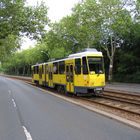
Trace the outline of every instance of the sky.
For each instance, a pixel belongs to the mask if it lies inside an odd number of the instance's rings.
[[[71,9],[74,5],[75,4],[79,2],[80,1],[82,0],[42,0],[47,4],[45,5],[49,8],[48,13],[49,18],[54,22],[55,21],[59,21],[62,17],[67,15],[71,13]],[[41,0],[26,0],[28,5],[34,5],[38,2],[41,2]]]
[[[58,21],[63,17],[67,15],[71,14],[71,10],[74,6],[74,5],[80,1],[82,0],[44,0],[44,3],[45,1],[47,7],[49,8],[48,11],[48,15],[49,19],[53,22]],[[21,48],[22,49],[26,49],[30,46],[34,46],[35,45],[35,41],[32,41],[27,38],[24,38],[23,41]],[[31,5],[32,6],[36,5],[36,3],[42,1],[40,0],[25,0],[27,1],[27,5]]]

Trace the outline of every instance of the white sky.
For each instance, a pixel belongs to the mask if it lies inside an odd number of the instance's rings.
[[[58,21],[63,17],[70,14],[71,12],[71,8],[73,8],[75,4],[79,2],[80,1],[82,0],[42,0],[47,4],[45,5],[49,8],[48,11],[48,16],[52,22]],[[35,42],[33,41],[28,40],[30,39],[24,38],[23,41],[23,45],[22,43],[21,49],[26,49],[30,46],[34,46]],[[25,0],[27,1],[27,5],[32,5],[32,6],[36,5],[37,2],[41,2],[41,0]]]
[[[46,4],[48,8],[49,8],[48,13],[49,18],[53,21],[57,21],[61,19],[62,17],[67,15],[71,13],[71,9],[74,5],[75,4],[79,2],[81,0],[43,0]],[[30,5],[34,5],[38,2],[41,2],[41,0],[26,0],[29,6]]]

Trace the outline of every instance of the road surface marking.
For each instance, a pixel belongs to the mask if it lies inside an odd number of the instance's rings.
[[[33,140],[30,133],[28,131],[25,126],[22,126],[24,130],[24,132],[26,136],[27,140]]]
[[[16,104],[14,99],[12,97],[12,101],[15,108],[16,108]]]

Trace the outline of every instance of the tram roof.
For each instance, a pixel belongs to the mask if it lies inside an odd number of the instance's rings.
[[[84,51],[73,54],[71,54],[66,58],[57,60],[53,60],[51,61],[38,64],[32,66],[38,66],[44,64],[48,64],[54,62],[52,63],[63,61],[72,59],[76,58],[80,58],[84,56],[97,55],[102,56],[102,52],[100,52],[95,49],[89,49],[89,48]]]

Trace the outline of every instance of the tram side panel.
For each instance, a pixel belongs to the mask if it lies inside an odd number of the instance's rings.
[[[66,84],[66,80],[65,69],[65,61],[60,61],[58,62],[54,62],[53,65],[53,72],[54,70],[53,75],[53,83],[56,88],[61,87],[61,88],[65,88]]]

